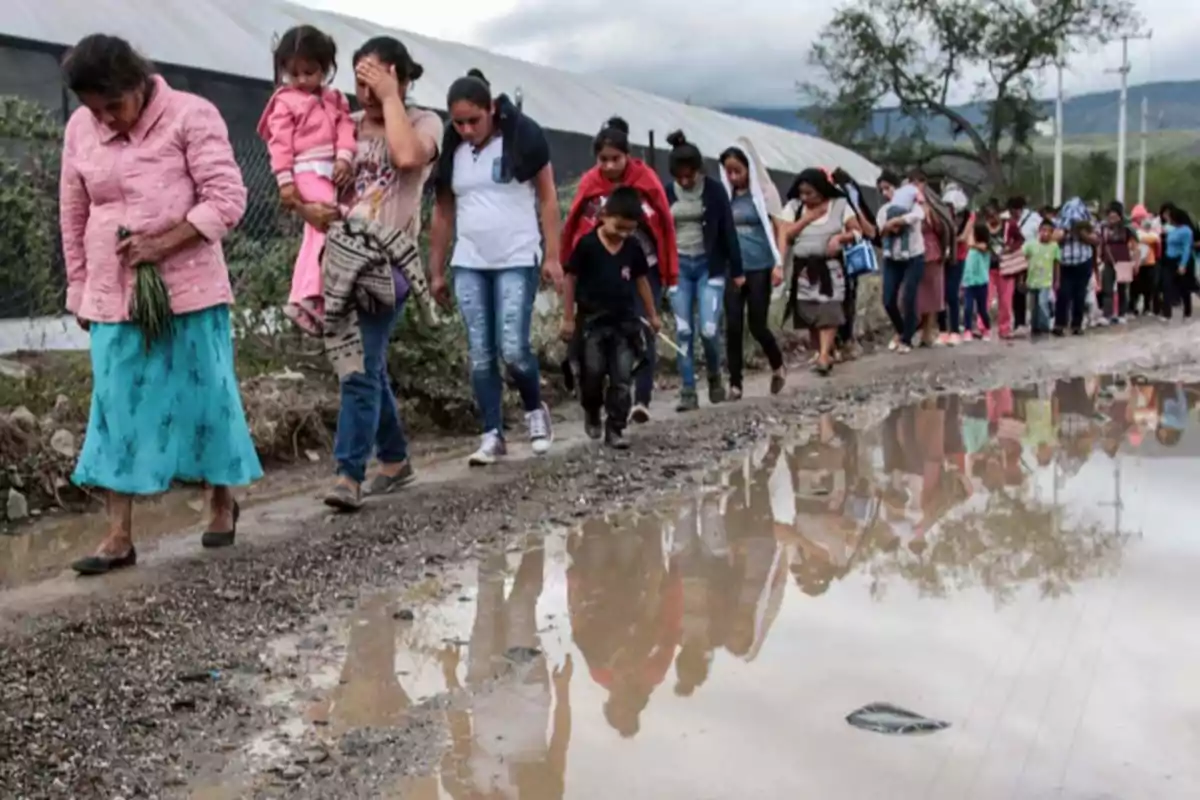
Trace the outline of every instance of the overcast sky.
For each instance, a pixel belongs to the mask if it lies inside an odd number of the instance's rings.
[[[600,75],[614,82],[706,105],[760,105],[792,107],[798,104],[797,82],[805,79],[807,53],[813,37],[831,17],[836,3],[831,0],[742,0],[710,14],[701,0],[440,0],[433,3],[414,3],[401,0],[300,0],[307,5],[336,10],[401,29],[465,43],[566,70]],[[1131,82],[1200,78],[1200,60],[1194,56],[1200,41],[1200,2],[1189,0],[1137,0],[1154,33],[1153,42],[1131,42]],[[1119,43],[1077,57],[1065,79],[1068,94],[1118,88],[1118,76],[1104,72],[1120,64]]]

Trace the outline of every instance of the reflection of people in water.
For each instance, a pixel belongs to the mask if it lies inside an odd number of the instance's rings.
[[[403,628],[412,624],[394,619],[392,596],[380,595],[369,599],[355,617],[350,628],[347,654],[338,685],[329,698],[310,711],[310,718],[328,723],[332,732],[339,735],[349,730],[396,725],[410,705],[410,699],[399,682],[395,667],[397,639]]]
[[[682,587],[678,574],[667,571],[663,550],[661,517],[649,515],[637,519],[632,532],[615,537],[603,522],[586,524],[567,541],[571,564],[567,574],[569,611],[574,642],[586,661],[592,679],[609,692],[603,710],[608,723],[625,738],[635,736],[640,727],[640,715],[670,669],[681,637]]]
[[[810,442],[788,453],[787,459],[794,481],[796,508],[794,532],[789,540],[795,555],[788,568],[803,592],[814,597],[824,594],[833,582],[848,574],[863,540],[864,527],[853,514],[862,504],[850,501],[853,492],[860,493],[857,434],[852,428],[826,414],[820,420],[817,434]]]
[[[533,543],[523,554],[509,596],[505,597],[506,558],[501,551],[480,563],[478,598],[468,651],[466,682],[470,690],[470,710],[457,709],[447,712],[453,745],[443,761],[442,785],[454,800],[527,800],[532,797],[559,800],[564,797],[564,778],[571,723],[569,689],[572,667],[570,659],[551,675],[537,633],[536,606],[542,591],[545,554],[541,543]],[[457,648],[443,652],[443,670],[448,689],[459,690]],[[545,731],[552,724],[552,733],[548,744]]]
[[[674,525],[671,540],[670,571],[681,587],[681,641],[675,664],[676,680],[675,691],[678,696],[690,696],[708,679],[714,650],[725,637],[731,610],[723,591],[729,584],[731,568],[725,521],[720,514],[720,496],[706,495],[688,502],[681,509]]]
[[[771,481],[782,453],[779,441],[772,441],[763,458],[753,471],[743,470],[732,475],[733,491],[726,514],[726,526],[730,549],[730,567],[725,597],[731,623],[721,642],[732,655],[751,661],[756,658],[779,611],[786,582],[787,568],[786,547],[777,541],[774,534],[774,515]]]
[[[1182,439],[1188,420],[1188,401],[1181,383],[1165,383],[1160,386],[1158,393],[1158,425],[1155,433],[1157,441],[1164,446],[1171,447],[1177,446]]]

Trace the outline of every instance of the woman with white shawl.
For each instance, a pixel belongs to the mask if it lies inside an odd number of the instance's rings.
[[[729,195],[744,266],[745,282],[739,287],[728,283],[725,301],[727,333],[727,357],[730,376],[730,400],[739,400],[742,395],[744,360],[745,325],[766,355],[772,371],[771,394],[778,394],[785,385],[784,357],[768,323],[773,288],[782,285],[784,277],[783,264],[777,245],[777,222],[782,206],[779,194],[748,139],[743,137],[721,154],[721,177]]]

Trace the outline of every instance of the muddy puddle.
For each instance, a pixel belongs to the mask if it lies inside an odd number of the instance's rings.
[[[1200,490],[1197,387],[1106,377],[933,400],[895,410],[880,424],[858,431],[827,415],[802,438],[768,441],[692,495],[652,512],[591,519],[570,530],[511,541],[509,549],[401,593],[372,595],[344,618],[319,621],[309,632],[277,641],[268,655],[280,677],[262,690],[281,723],[243,748],[241,768],[260,770],[255,787],[324,779],[320,793],[327,797],[524,798],[1179,798],[1200,796],[1200,691],[1197,687],[1200,539],[1193,522]],[[426,735],[437,739],[420,777],[383,782],[364,794],[354,778],[369,771],[338,745],[356,732],[400,727],[417,712],[438,722]],[[875,722],[909,712],[940,724],[893,735]],[[870,725],[847,724],[875,713]]]

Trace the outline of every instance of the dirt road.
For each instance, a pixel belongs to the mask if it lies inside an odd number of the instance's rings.
[[[784,397],[765,399],[759,382],[744,402],[662,420],[638,431],[632,452],[616,454],[596,450],[573,427],[563,431],[563,447],[544,460],[520,459],[486,473],[468,474],[454,463],[430,463],[426,481],[353,517],[334,518],[296,498],[250,515],[237,551],[211,556],[176,545],[136,572],[91,585],[59,578],[0,595],[0,797],[104,797],[219,796],[403,797],[397,781],[428,768],[443,747],[445,732],[430,711],[455,701],[435,696],[392,725],[346,735],[333,755],[322,750],[286,775],[204,795],[202,779],[280,721],[280,712],[262,701],[258,688],[277,666],[268,643],[311,631],[315,620],[354,609],[365,596],[433,583],[434,591],[450,594],[465,559],[510,548],[528,537],[615,509],[645,506],[700,479],[703,474],[772,432],[810,425],[820,412],[867,418],[930,392],[1008,385],[1067,375],[1188,369],[1200,354],[1200,326],[1146,324],[1083,338],[932,350],[902,357],[877,355],[846,367],[826,381],[796,372]]]

